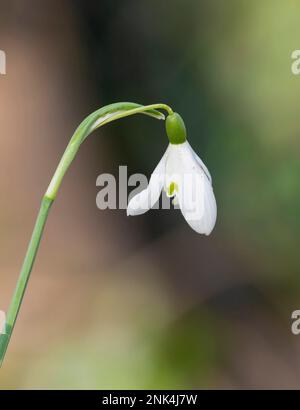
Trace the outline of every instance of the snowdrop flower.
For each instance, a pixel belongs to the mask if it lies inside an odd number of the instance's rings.
[[[127,214],[131,216],[139,215],[144,213],[154,206],[159,199],[162,190],[165,191],[168,197],[173,197],[173,204],[178,205],[183,215],[190,227],[198,233],[209,235],[213,229],[216,221],[217,211],[216,203],[212,186],[212,180],[209,171],[202,161],[194,151],[186,139],[186,131],[184,123],[179,114],[173,113],[166,118],[166,130],[170,143],[165,153],[157,166],[151,176],[148,187],[132,198],[129,202],[127,210]]]

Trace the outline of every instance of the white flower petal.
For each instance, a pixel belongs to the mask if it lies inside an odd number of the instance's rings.
[[[189,143],[187,142],[188,145],[193,155],[201,169],[203,170],[210,182],[211,184],[212,182],[212,178],[208,169],[201,159],[193,149]]]
[[[185,219],[192,229],[199,233],[209,235],[213,229],[216,221],[217,213],[217,208],[212,186],[210,173],[205,165],[195,152],[187,141],[185,143],[176,145],[170,144],[162,159],[152,174],[148,187],[130,200],[127,211],[128,215],[136,215],[144,213],[152,207],[157,201],[163,186],[168,196],[174,196],[174,204],[178,204]]]
[[[196,163],[194,159],[186,142],[185,143],[176,145],[171,143],[169,146],[169,150],[168,157],[166,163],[166,174],[164,188],[166,192],[167,196],[173,196],[175,194],[170,194],[169,192],[171,184],[177,187],[182,184],[183,175],[185,174],[185,170],[191,168],[192,160]]]
[[[169,157],[166,168],[168,174],[166,180],[176,182],[178,189],[176,193],[177,200],[182,213],[187,222],[196,232],[208,235],[210,234],[216,222],[217,210],[216,203],[211,183],[211,177],[209,172],[204,164],[191,147],[188,142],[172,147],[169,155],[172,159],[171,167],[169,164]],[[177,174],[170,175],[175,169]]]
[[[193,176],[192,180],[186,181],[179,191],[178,194],[179,205],[182,213],[188,224],[198,233],[209,235],[212,231],[215,225],[217,213],[216,203],[212,187],[206,176],[206,175],[198,173]]]
[[[135,196],[129,201],[127,209],[127,215],[134,216],[142,214],[146,212],[155,205],[159,198],[163,187],[165,175],[166,162],[169,149],[168,147],[162,158],[157,166],[153,172],[150,179],[148,187]]]

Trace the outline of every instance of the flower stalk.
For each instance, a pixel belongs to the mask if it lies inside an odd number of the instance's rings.
[[[74,159],[81,145],[88,135],[101,126],[118,119],[137,114],[145,114],[158,119],[165,119],[165,117],[159,110],[163,110],[167,111],[168,115],[172,115],[173,111],[170,107],[164,104],[155,104],[144,106],[138,104],[125,102],[113,104],[101,108],[88,116],[78,127],[72,137],[68,145],[56,170],[48,188],[42,200],[41,205],[20,274],[7,314],[5,329],[6,334],[0,334],[0,368],[3,362],[12,334],[23,299],[30,276],[36,257],[49,212],[52,205],[56,197],[64,176]]]

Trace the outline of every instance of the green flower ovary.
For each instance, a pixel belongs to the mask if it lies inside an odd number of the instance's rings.
[[[169,114],[166,120],[166,130],[168,138],[171,144],[176,145],[184,143],[186,140],[187,134],[185,125],[183,120],[181,116],[177,113],[174,113],[170,115]]]

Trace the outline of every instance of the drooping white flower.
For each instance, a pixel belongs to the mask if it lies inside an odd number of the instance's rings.
[[[178,204],[183,215],[187,222],[196,232],[209,235],[213,229],[216,221],[217,211],[216,203],[212,185],[212,180],[209,171],[202,161],[194,151],[185,138],[183,141],[175,144],[170,143],[165,153],[152,174],[147,188],[132,198],[128,205],[127,214],[131,216],[139,215],[144,213],[154,206],[158,200],[163,189],[169,197],[174,197],[173,203]]]

